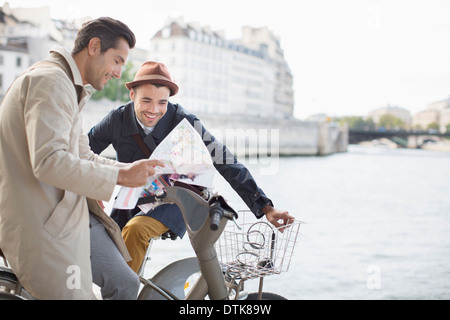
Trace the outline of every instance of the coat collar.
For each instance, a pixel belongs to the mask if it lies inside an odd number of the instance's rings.
[[[51,54],[53,52],[57,53],[63,57],[66,61],[69,67],[72,74],[73,80],[75,85],[84,87],[82,77],[77,65],[71,54],[64,48],[60,46],[55,46],[50,50]]]
[[[167,111],[165,115],[160,119],[152,133],[152,136],[160,141],[161,141],[172,131],[175,118],[176,110],[174,106],[169,102],[167,107]]]
[[[140,133],[144,130],[142,130],[137,122],[134,111],[134,101],[131,101],[124,106],[123,123],[122,131],[124,136],[131,136]]]
[[[79,107],[80,111],[84,107],[91,96],[93,92],[85,86],[84,86],[82,77],[77,65],[71,54],[64,48],[59,46],[55,46],[49,51],[53,56],[55,61],[62,66],[62,67],[74,83],[77,93]]]

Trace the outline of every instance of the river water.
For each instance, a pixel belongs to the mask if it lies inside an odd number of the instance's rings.
[[[290,299],[387,299],[450,299],[450,153],[405,149],[381,149],[350,145],[348,152],[322,157],[282,157],[271,162],[249,159],[243,161],[249,168],[260,186],[273,201],[276,207],[287,210],[298,219],[305,222],[300,229],[301,233],[288,271],[265,278],[265,291],[278,293]],[[155,241],[152,252],[152,259],[147,266],[146,275],[150,277],[167,264],[178,259],[195,255],[186,236],[185,239],[174,241]],[[218,174],[214,186],[239,209],[247,209],[242,201]],[[257,291],[258,280],[252,280],[245,286],[248,291]],[[110,208],[112,201],[105,205]]]
[[[348,152],[324,157],[286,157],[277,159],[270,165],[271,170],[260,170],[270,166],[255,159],[243,161],[250,169],[261,187],[278,208],[287,210],[298,219],[305,222],[301,227],[301,233],[288,271],[265,278],[265,290],[281,294],[290,299],[450,299],[450,153],[405,149],[381,149],[350,145]],[[193,255],[187,238],[175,241],[157,241],[146,273],[150,276],[167,263],[175,259]],[[220,176],[216,180],[216,187],[240,209],[246,209],[244,204]],[[259,284],[253,280],[247,287],[251,292]]]

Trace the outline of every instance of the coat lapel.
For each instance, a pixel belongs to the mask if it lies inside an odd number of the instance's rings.
[[[134,108],[134,102],[132,101],[125,106],[123,132],[123,136],[133,136],[137,134],[140,134],[146,146],[147,146],[151,153],[156,149],[159,144],[172,130],[174,126],[173,123],[173,119],[175,119],[175,108],[170,102],[168,105],[166,114],[164,116],[158,123],[151,134],[145,135],[143,130],[138,123],[135,115]]]

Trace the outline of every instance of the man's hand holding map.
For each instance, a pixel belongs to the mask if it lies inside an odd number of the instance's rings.
[[[163,175],[168,175],[171,180],[177,180],[186,183],[211,188],[213,183],[215,169],[210,155],[202,139],[199,134],[185,118],[172,131],[158,146],[149,158],[151,160],[158,160],[164,163],[164,167],[156,167],[156,172],[155,176],[149,178],[146,185],[138,188],[133,188],[121,187],[114,204],[114,208],[123,209],[133,209],[136,205],[139,198],[151,194],[155,194],[163,187],[157,179]]]

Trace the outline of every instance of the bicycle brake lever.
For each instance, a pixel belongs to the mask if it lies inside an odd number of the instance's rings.
[[[234,223],[238,229],[238,230],[242,230],[242,229],[238,224],[234,216],[234,214],[231,219]]]

